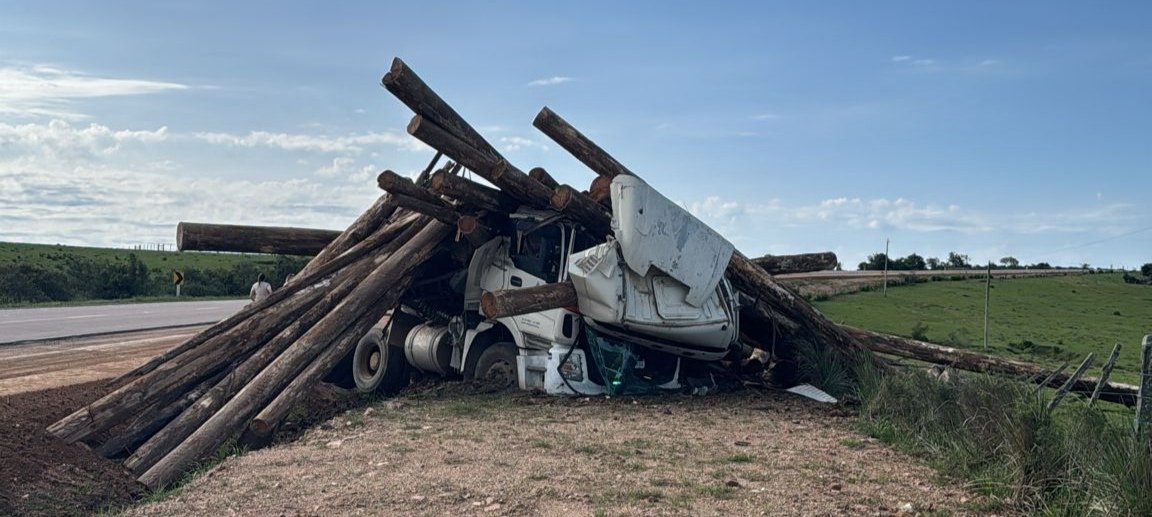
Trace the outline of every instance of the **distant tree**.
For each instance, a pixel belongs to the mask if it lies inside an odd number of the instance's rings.
[[[1140,270],[1142,274],[1147,277],[1152,277],[1152,263],[1147,263],[1142,266]]]
[[[1000,259],[999,263],[1006,268],[1018,268],[1020,264],[1018,260],[1014,257],[1010,256],[1007,256]]]
[[[971,268],[970,260],[968,255],[960,254],[956,252],[949,252],[947,261],[947,265],[952,268]]]
[[[901,267],[898,269],[905,270],[923,270],[927,269],[927,264],[924,258],[916,253],[912,253],[906,257],[897,260]]]
[[[1053,269],[1049,263],[1045,262],[1040,262],[1027,266],[1028,269]]]
[[[869,256],[865,262],[861,262],[858,266],[858,270],[864,271],[867,270],[883,270],[887,262],[891,270],[891,264],[886,254],[882,253],[877,253]]]
[[[935,257],[931,257],[926,260],[927,267],[934,270],[940,268],[941,264],[941,260]]]

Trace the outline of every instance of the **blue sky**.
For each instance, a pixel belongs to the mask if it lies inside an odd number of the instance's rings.
[[[850,268],[891,241],[891,254],[943,257],[955,250],[981,262],[1011,255],[1026,263],[1136,267],[1152,258],[1152,30],[1152,5],[1138,2],[845,2],[841,3],[703,2],[252,2],[0,2],[0,240],[109,246],[173,242],[177,221],[343,228],[379,195],[373,178],[383,168],[414,175],[433,153],[403,132],[411,113],[378,85],[394,56],[400,56],[522,170],[541,165],[562,181],[584,188],[594,175],[530,125],[541,106],[551,107],[673,200],[680,202],[750,255],[831,250]]]

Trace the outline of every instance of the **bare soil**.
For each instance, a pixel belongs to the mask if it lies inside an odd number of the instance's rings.
[[[747,391],[698,397],[552,398],[519,391],[491,393],[462,382],[413,387],[399,397],[356,408],[300,434],[294,442],[229,458],[203,475],[153,502],[130,509],[126,515],[890,515],[907,514],[965,515],[975,499],[960,486],[939,481],[932,470],[854,431],[851,412],[777,391]]]

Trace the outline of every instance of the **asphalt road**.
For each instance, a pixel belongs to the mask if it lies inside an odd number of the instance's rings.
[[[149,303],[0,310],[0,344],[33,340],[51,339],[114,332],[119,332],[217,322],[235,313],[249,302],[244,300]]]

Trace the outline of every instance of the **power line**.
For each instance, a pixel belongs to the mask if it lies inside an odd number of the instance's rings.
[[[1117,235],[1083,243],[1064,247],[1054,250],[1038,254],[1041,257],[1049,256],[1054,253],[1086,247],[1124,237],[1152,230],[1152,227],[1146,227]]]

